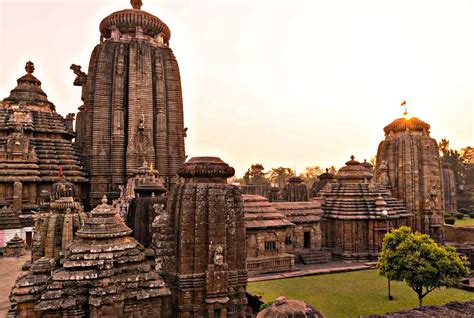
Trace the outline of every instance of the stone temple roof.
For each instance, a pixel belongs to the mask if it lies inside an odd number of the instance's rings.
[[[13,211],[10,207],[4,206],[6,207],[1,208],[0,211],[0,229],[20,229],[23,227],[20,220],[19,215]]]
[[[355,160],[354,156],[351,156],[351,160],[347,161],[345,166],[340,169],[337,173],[335,177],[339,182],[365,182],[371,179],[373,176],[372,172],[359,162]]]
[[[330,218],[351,219],[365,219],[380,218],[382,210],[387,209],[389,219],[390,218],[407,217],[411,215],[401,201],[393,197],[388,189],[384,187],[372,184],[368,182],[372,177],[372,173],[362,164],[357,161],[351,155],[351,160],[346,162],[346,166],[341,168],[336,175],[337,183],[332,183],[330,187],[321,193],[324,198],[323,208],[325,216]]]
[[[320,221],[323,214],[323,210],[319,201],[309,201],[307,202],[272,202],[272,206],[280,212],[282,212],[289,221],[296,224],[307,223],[312,223]]]
[[[102,204],[98,206],[91,212],[92,216],[87,220],[82,228],[76,232],[77,236],[86,239],[97,239],[120,238],[131,234],[132,230],[128,227],[125,224],[117,213],[115,208],[107,204],[107,198],[102,198]]]
[[[23,102],[30,104],[43,105],[51,110],[51,111],[55,109],[55,107],[47,98],[46,93],[42,90],[41,86],[41,82],[33,75],[32,75],[35,69],[34,65],[30,60],[26,64],[25,69],[28,73],[21,77],[17,81],[17,86],[11,91],[9,96],[3,100],[5,101],[18,104],[18,103]]]
[[[137,27],[141,27],[144,34],[154,37],[162,32],[163,35],[164,43],[168,43],[170,39],[171,33],[167,25],[157,17],[145,11],[141,11],[141,1],[131,0],[133,9],[127,9],[115,12],[104,18],[100,24],[100,30],[102,37],[109,38],[113,27],[115,27],[122,33],[135,33]]]
[[[430,125],[423,121],[415,117],[412,117],[408,119],[404,118],[400,118],[396,119],[384,128],[384,132],[388,135],[391,131],[396,132],[403,132],[407,130],[407,129],[411,131],[421,131],[425,130],[428,132],[430,128]]]
[[[146,259],[143,245],[130,236],[131,230],[126,226],[113,207],[107,204],[107,199],[103,198],[102,204],[95,208],[91,213],[91,217],[86,221],[84,226],[76,233],[79,238],[71,243],[65,253],[65,257],[61,261],[62,267],[51,272],[51,277],[39,300],[36,305],[35,310],[61,310],[85,308],[92,306],[112,305],[118,299],[126,301],[146,299],[171,295],[159,273],[153,270],[153,261]]]
[[[78,152],[71,140],[76,136],[69,123],[59,114],[55,112],[53,104],[47,100],[46,94],[41,89],[41,82],[33,76],[34,64],[29,61],[26,65],[27,74],[18,80],[18,86],[12,90],[10,96],[4,99],[0,104],[0,182],[12,182],[16,181],[29,182],[55,182],[59,179],[58,174],[59,167],[63,165],[63,174],[72,182],[87,182],[87,177]]]
[[[274,228],[279,228],[291,226],[294,226],[294,224],[285,219],[284,214],[275,209],[269,201],[264,197],[257,195],[242,195],[243,199],[243,204],[245,216],[245,226],[247,230],[251,229]]]
[[[325,317],[310,305],[303,301],[297,300],[292,300],[286,299],[286,297],[281,296],[276,299],[274,303],[262,311],[258,313],[257,318],[290,318],[295,317],[320,318]]]
[[[389,219],[403,217],[407,217],[412,216],[402,202],[391,196],[390,191],[384,188],[372,188],[373,186],[367,183],[334,183],[329,191],[321,192],[324,198],[324,202],[322,206],[324,211],[325,217],[344,219],[373,219],[382,217],[380,212],[385,209],[387,210]]]

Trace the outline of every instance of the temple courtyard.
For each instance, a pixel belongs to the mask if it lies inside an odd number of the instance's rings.
[[[22,273],[21,269],[23,264],[30,259],[30,254],[28,253],[18,258],[12,257],[0,257],[0,276],[1,280],[0,289],[0,317],[5,317],[10,307],[9,295],[17,277]]]
[[[391,282],[393,301],[387,300],[387,280],[383,277],[379,276],[376,270],[363,270],[358,271],[275,280],[252,282],[248,283],[248,291],[254,294],[261,295],[264,302],[269,302],[280,296],[284,295],[289,299],[298,299],[303,300],[312,305],[329,318],[344,317],[356,317],[410,309],[416,307],[418,302],[416,294],[403,282]],[[433,292],[425,298],[424,305],[442,305],[454,301],[466,301],[474,299],[474,293],[458,289],[447,289],[443,288]]]

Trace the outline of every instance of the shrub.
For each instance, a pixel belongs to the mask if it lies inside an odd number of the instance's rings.
[[[455,219],[453,218],[445,218],[445,224],[449,224],[451,225],[455,224]]]
[[[474,219],[474,213],[471,213],[469,214],[470,218]]]
[[[260,306],[259,311],[262,311],[270,306],[276,302],[274,301],[270,301],[272,302],[265,303]]]
[[[462,220],[464,218],[464,214],[460,213],[459,212],[456,216],[457,219]]]

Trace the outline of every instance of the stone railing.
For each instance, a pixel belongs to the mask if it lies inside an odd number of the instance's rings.
[[[273,256],[268,256],[253,258],[254,257],[247,258],[247,270],[250,275],[255,275],[267,273],[288,271],[293,270],[294,264],[294,256],[290,254],[281,254]]]

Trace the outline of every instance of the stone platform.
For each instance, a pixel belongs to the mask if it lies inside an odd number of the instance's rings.
[[[22,273],[21,269],[23,264],[31,259],[30,250],[26,254],[18,258],[14,257],[0,257],[0,276],[2,280],[2,284],[0,286],[0,317],[5,317],[8,312],[10,308],[10,304],[9,297],[11,289],[13,286],[17,277]]]

